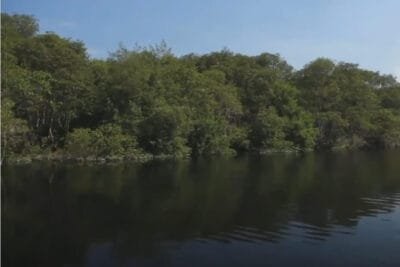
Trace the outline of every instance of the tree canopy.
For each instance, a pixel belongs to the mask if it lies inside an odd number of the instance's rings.
[[[59,152],[78,157],[122,156],[133,157],[143,154],[177,156],[201,156],[231,154],[243,152],[294,151],[314,150],[391,148],[400,146],[400,85],[393,76],[362,69],[355,64],[339,62],[324,58],[316,59],[299,70],[294,70],[280,55],[265,53],[255,56],[250,56],[234,53],[226,49],[203,55],[191,54],[179,57],[174,55],[164,42],[153,47],[129,49],[121,47],[106,59],[90,59],[83,43],[63,37],[51,32],[39,33],[38,21],[32,16],[2,14],[2,89],[2,144],[7,157],[32,153]]]

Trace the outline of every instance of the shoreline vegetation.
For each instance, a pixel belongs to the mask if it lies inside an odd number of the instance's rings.
[[[255,56],[234,53],[226,49],[202,55],[192,54],[175,56],[164,42],[156,46],[128,48],[121,46],[106,59],[90,58],[83,42],[64,38],[52,32],[40,33],[37,20],[33,16],[1,13],[1,56],[1,128],[2,163],[28,163],[32,161],[112,162],[125,160],[144,161],[152,159],[181,158],[248,153],[299,152],[303,151],[389,149],[400,147],[400,84],[393,76],[363,69],[356,64],[335,61],[325,58],[318,58],[297,71],[279,55],[266,53]]]
[[[44,153],[33,155],[12,155],[5,160],[1,160],[8,165],[24,165],[34,163],[58,163],[94,165],[103,164],[126,163],[132,162],[137,163],[143,163],[151,161],[176,160],[191,160],[195,158],[190,154],[177,156],[172,154],[168,155],[140,154],[133,155],[107,156],[76,156],[63,152],[58,151],[53,153]],[[342,148],[334,148],[327,151],[315,151],[310,149],[301,151],[299,150],[272,150],[237,153],[214,155],[203,155],[201,159],[211,159],[217,157],[231,158],[251,156],[254,157],[279,154],[288,155],[302,155],[307,153],[320,152],[329,152],[333,153],[350,152],[360,151]],[[385,151],[381,149],[378,151]]]

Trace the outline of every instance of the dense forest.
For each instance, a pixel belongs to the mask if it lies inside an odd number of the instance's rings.
[[[52,32],[40,33],[37,20],[32,16],[2,14],[1,19],[1,80],[1,93],[2,159],[54,155],[73,158],[122,158],[137,159],[147,155],[180,157],[234,154],[244,152],[256,152],[355,149],[386,149],[400,146],[400,85],[393,76],[362,69],[355,64],[334,61],[324,58],[318,58],[297,71],[278,55],[265,53],[255,56],[248,56],[224,50],[203,55],[191,54],[177,57],[164,43],[150,47],[139,47],[129,50],[122,46],[106,59],[90,58],[82,42],[64,38]]]

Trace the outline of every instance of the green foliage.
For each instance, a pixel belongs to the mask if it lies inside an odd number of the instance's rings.
[[[378,91],[378,95],[380,99],[382,107],[394,110],[400,112],[400,87],[398,86],[396,87],[385,88]]]
[[[6,39],[3,51],[5,56],[2,60],[2,92],[15,102],[15,111],[17,116],[25,119],[33,130],[37,140],[42,145],[50,145],[54,147],[61,146],[73,120],[84,114],[93,83],[89,67],[89,61],[83,43],[62,38],[53,33],[37,34],[37,23],[31,16],[17,15],[4,15],[4,25],[2,25],[2,37]]]
[[[31,16],[2,14],[2,58],[1,71],[3,104],[2,109],[2,145],[7,154],[24,155],[31,152],[33,147],[39,147],[44,151],[65,151],[75,157],[135,157],[143,152],[159,156],[173,156],[178,157],[208,155],[223,155],[246,151],[257,152],[290,150],[391,148],[400,146],[400,84],[391,76],[361,69],[357,65],[318,58],[296,72],[280,55],[265,53],[255,56],[236,54],[226,49],[204,55],[188,55],[181,57],[174,56],[165,43],[147,48],[137,47],[131,51],[122,46],[105,60],[88,58],[84,43],[60,37],[54,33],[38,34],[38,22]]]
[[[234,154],[234,150],[230,148],[232,137],[228,129],[228,126],[224,120],[220,120],[212,118],[208,118],[201,121],[195,122],[192,129],[189,134],[188,139],[188,145],[190,146],[193,156],[206,155],[206,156],[215,155],[225,155]]]
[[[387,148],[400,147],[400,116],[393,111],[388,109],[382,109],[372,116],[375,123],[375,126],[372,131],[372,135],[370,138],[370,143],[376,146]]]
[[[304,111],[300,111],[294,116],[292,118],[289,125],[288,135],[288,139],[292,141],[295,145],[296,149],[301,150],[310,150],[314,149],[319,131],[314,125],[314,117],[309,113]]]
[[[133,158],[141,153],[137,148],[137,143],[135,138],[123,133],[120,126],[111,124],[105,124],[94,130],[83,128],[77,128],[67,136],[66,149],[71,155],[78,157],[88,157],[92,156],[96,157],[119,156],[125,156]]]
[[[29,129],[26,121],[16,118],[12,110],[14,104],[11,100],[7,99],[3,99],[1,105],[1,137],[2,155],[2,159],[6,159],[13,156],[15,154],[29,154],[31,147],[31,145],[28,139],[29,137]]]
[[[189,154],[189,149],[186,147],[184,139],[181,135],[182,120],[177,112],[179,110],[174,110],[171,108],[168,107],[164,108],[159,108],[150,116],[139,123],[139,132],[138,137],[140,145],[145,151],[157,155],[169,155],[184,156]]]
[[[271,107],[270,108],[263,110],[259,112],[253,125],[250,134],[250,138],[252,147],[261,151],[289,149],[293,147],[293,142],[286,140],[286,136],[285,131],[289,123],[285,117],[279,116],[275,108]]]
[[[319,130],[319,134],[317,140],[317,148],[322,149],[328,149],[339,146],[338,142],[341,137],[345,136],[346,132],[347,132],[348,122],[342,118],[341,114],[337,112],[325,112],[317,114],[316,124]]]
[[[18,36],[26,38],[31,37],[38,32],[39,28],[38,22],[36,20],[33,16],[25,15],[13,14],[15,15],[10,15],[3,13],[1,15],[1,21],[2,27],[6,33],[7,34],[7,38],[11,36],[8,35]]]
[[[336,64],[327,59],[319,59],[309,64],[302,70],[297,73],[295,81],[301,93],[301,103],[306,110],[314,114],[319,132],[316,144],[318,149],[329,149],[344,148],[357,149],[379,147],[397,147],[399,140],[395,133],[384,141],[384,131],[380,128],[384,125],[390,129],[397,127],[400,107],[397,102],[398,96],[398,84],[391,76],[382,76],[377,73],[359,69],[357,65],[345,63]],[[393,113],[384,110],[388,108],[392,109]],[[390,121],[393,125],[385,124]]]

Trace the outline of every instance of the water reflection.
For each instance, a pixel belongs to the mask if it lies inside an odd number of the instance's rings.
[[[230,266],[243,264],[254,265],[266,263],[266,254],[256,254],[274,252],[274,257],[268,258],[267,262],[283,265],[290,265],[302,259],[295,251],[303,251],[303,255],[313,251],[310,247],[324,244],[332,249],[342,240],[350,242],[373,241],[379,243],[381,237],[388,236],[381,251],[374,247],[374,252],[386,258],[386,265],[398,263],[400,257],[388,258],[384,256],[400,245],[400,217],[396,211],[400,205],[400,152],[375,152],[371,153],[344,153],[266,156],[231,159],[220,159],[177,162],[153,162],[145,164],[123,164],[112,166],[73,166],[43,165],[8,167],[3,170],[2,189],[3,226],[2,241],[3,262],[5,266],[190,266],[201,265]],[[371,231],[361,236],[357,231],[364,228],[382,228],[380,224],[385,227],[379,233]],[[292,253],[293,262],[287,261],[282,253],[275,249],[284,245],[287,253]],[[333,264],[332,255],[321,259]],[[342,252],[344,259],[348,256],[355,251]],[[245,261],[246,253],[252,253],[254,257]],[[369,260],[360,263],[377,263]],[[366,221],[370,217],[376,221]],[[368,222],[367,226],[359,224]]]

